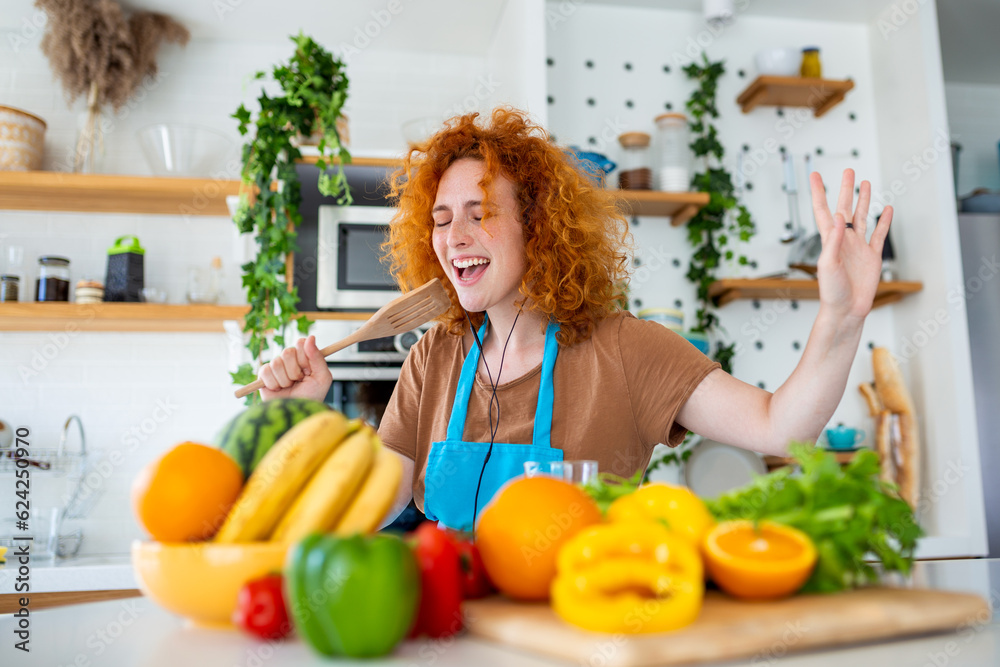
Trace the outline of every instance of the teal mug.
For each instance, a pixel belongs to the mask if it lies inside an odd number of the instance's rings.
[[[826,429],[825,434],[827,443],[830,449],[839,450],[845,450],[852,449],[864,440],[865,434],[863,430],[847,427],[842,424],[838,424],[837,428]]]

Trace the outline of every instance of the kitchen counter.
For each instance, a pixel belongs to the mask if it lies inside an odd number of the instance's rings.
[[[128,554],[101,556],[88,556],[65,559],[32,559],[30,578],[32,593],[66,592],[108,590],[122,590],[138,588],[131,565],[131,560]],[[16,563],[9,560],[7,567],[0,570],[0,595],[15,593],[15,582],[12,573],[16,571]],[[14,551],[8,551],[7,558],[12,559]]]
[[[249,667],[271,664],[286,667],[332,664],[312,652],[302,641],[294,640],[272,644],[258,642],[233,630],[215,630],[194,627],[163,610],[144,597],[41,610],[30,614],[30,654],[14,649],[16,621],[10,614],[0,618],[0,665],[64,665],[124,667],[172,667],[176,665],[236,665]],[[913,577],[914,586],[976,593],[990,600],[994,619],[982,623],[970,618],[970,625],[960,631],[843,648],[783,655],[783,650],[743,663],[806,667],[829,667],[881,665],[992,666],[1000,665],[1000,560],[955,560],[917,563]],[[465,666],[521,665],[530,667],[562,664],[468,637],[453,640],[404,642],[390,658],[364,662],[369,667],[384,665]],[[604,656],[595,656],[594,664],[605,664]]]

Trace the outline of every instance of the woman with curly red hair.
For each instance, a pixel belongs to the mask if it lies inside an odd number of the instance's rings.
[[[678,445],[688,431],[766,453],[784,452],[790,440],[815,440],[839,403],[878,281],[882,243],[889,225],[878,225],[870,245],[863,234],[871,187],[865,181],[853,216],[853,172],[845,172],[835,220],[820,193],[813,202],[825,248],[819,262],[821,309],[798,368],[774,395],[735,379],[681,337],[657,323],[637,320],[621,307],[626,276],[628,227],[609,192],[593,185],[570,157],[519,111],[500,108],[484,123],[474,113],[453,119],[425,144],[412,150],[391,185],[399,210],[385,246],[394,277],[405,292],[437,276],[447,287],[453,304],[440,325],[429,330],[409,352],[378,432],[385,446],[399,455],[406,471],[394,511],[399,512],[411,498],[426,515],[454,529],[472,529],[477,513],[506,481],[523,472],[524,461],[597,460],[601,470],[628,476],[646,467],[656,444]],[[308,396],[322,400],[330,384],[329,372],[310,336],[261,369],[265,397]],[[822,183],[814,173],[813,192],[822,193]]]

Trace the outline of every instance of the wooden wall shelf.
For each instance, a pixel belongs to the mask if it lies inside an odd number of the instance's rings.
[[[770,299],[801,300],[819,299],[818,281],[814,280],[762,279],[724,279],[715,282],[709,288],[709,296],[720,307],[738,299]],[[922,281],[894,281],[892,282],[880,282],[874,299],[873,308],[878,307],[901,300],[905,295],[922,291]]]
[[[763,461],[769,470],[782,467],[791,466],[797,466],[797,460],[791,457],[784,457],[772,455],[763,455]],[[859,450],[844,452],[833,452],[838,464],[845,465],[851,462]]]
[[[853,88],[854,84],[852,80],[832,80],[816,78],[788,77],[760,75],[737,97],[737,102],[741,107],[743,113],[747,113],[759,106],[802,107],[812,108],[815,117],[820,117],[843,100],[847,92]]]
[[[123,213],[216,216],[230,216],[225,202],[226,196],[239,194],[240,182],[236,180],[173,178],[35,171],[31,172],[0,172],[0,210],[65,211],[88,213]]]
[[[627,215],[640,216],[654,216],[671,217],[671,226],[679,226],[684,224],[709,202],[711,196],[705,192],[671,192],[635,190],[618,190],[617,194],[619,198],[620,205],[625,211]]]
[[[249,307],[237,305],[187,305],[128,303],[106,303],[94,304],[21,302],[17,303],[0,303],[0,331],[181,332],[222,332],[226,320],[241,320]],[[335,312],[308,312],[304,315],[314,320],[366,320],[373,314],[368,312],[345,313]]]

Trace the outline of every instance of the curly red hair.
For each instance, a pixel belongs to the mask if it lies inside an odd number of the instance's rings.
[[[441,175],[455,162],[468,157],[484,161],[486,174],[480,184],[484,192],[484,218],[489,218],[491,182],[497,173],[513,181],[524,224],[527,269],[519,287],[526,307],[560,324],[559,342],[566,346],[589,338],[598,322],[621,308],[628,277],[626,247],[628,226],[611,193],[594,185],[575,164],[575,159],[549,141],[543,129],[531,123],[523,112],[508,108],[496,108],[489,123],[477,123],[478,112],[450,119],[442,130],[421,145],[411,148],[404,160],[403,168],[390,178],[391,196],[400,210],[383,245],[391,273],[404,292],[415,288],[437,276],[451,295],[452,307],[440,318],[454,335],[466,332],[467,320],[456,294],[433,249],[433,208]],[[481,322],[481,313],[473,321]]]

